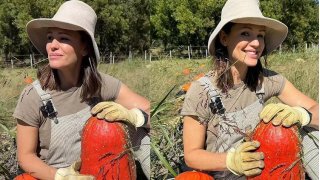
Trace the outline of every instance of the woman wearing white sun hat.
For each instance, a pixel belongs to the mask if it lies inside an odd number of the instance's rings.
[[[246,179],[246,176],[259,175],[264,167],[264,154],[250,151],[259,148],[259,141],[243,142],[246,133],[252,131],[261,119],[266,122],[289,127],[297,123],[309,128],[316,135],[319,123],[318,114],[318,103],[305,95],[298,90],[286,79],[282,75],[262,67],[260,58],[269,54],[279,46],[287,36],[288,30],[286,25],[277,20],[265,17],[261,13],[258,0],[228,0],[222,10],[220,22],[210,36],[208,44],[209,53],[214,57],[214,69],[204,77],[194,82],[187,93],[181,113],[184,117],[183,137],[185,162],[189,167],[200,170],[207,171],[216,179]],[[317,158],[305,156],[308,160],[315,159],[309,165],[305,165],[308,175],[313,178],[317,176],[318,168]],[[264,107],[264,103],[273,96],[277,96],[282,103],[276,104],[270,104]],[[310,139],[304,134],[303,141],[304,151],[311,146]],[[287,117],[284,121],[281,117]],[[318,152],[312,154],[317,156]]]
[[[17,133],[18,161],[22,169],[38,179],[53,179],[57,180],[72,179],[93,179],[93,177],[78,174],[79,163],[74,163],[80,158],[81,144],[81,131],[87,119],[93,114],[99,118],[111,121],[126,121],[136,127],[149,127],[149,111],[150,105],[149,101],[134,92],[116,78],[97,71],[97,62],[100,58],[98,47],[94,35],[97,16],[93,9],[85,3],[77,0],[72,0],[63,3],[52,19],[42,18],[31,20],[27,25],[27,32],[30,40],[39,51],[48,57],[49,63],[42,69],[38,71],[38,80],[25,88],[22,92],[13,116],[17,119]],[[149,159],[144,153],[144,161]],[[133,141],[138,141],[136,136]],[[142,153],[140,148],[137,152]],[[150,149],[146,148],[143,152]],[[145,167],[149,167],[148,163]]]

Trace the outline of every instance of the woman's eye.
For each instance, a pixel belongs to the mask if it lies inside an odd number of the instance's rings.
[[[47,36],[47,41],[52,41],[53,39],[53,37],[51,36]]]
[[[266,36],[261,34],[257,36],[259,37],[257,38],[264,38]]]
[[[61,41],[68,41],[70,39],[66,37],[61,37],[61,39],[60,37]]]
[[[241,35],[244,36],[249,36],[249,33],[247,32],[242,32]]]

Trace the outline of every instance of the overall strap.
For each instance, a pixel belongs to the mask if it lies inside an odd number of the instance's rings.
[[[196,81],[199,81],[201,85],[205,87],[205,89],[208,89],[208,94],[210,98],[211,102],[210,102],[209,106],[212,112],[212,113],[216,113],[220,115],[224,115],[225,111],[224,105],[223,104],[221,100],[221,97],[217,90],[218,89],[214,87],[209,78],[210,77],[205,76],[201,78]]]
[[[264,83],[262,83],[261,86],[258,87],[255,92],[257,97],[258,97],[260,103],[263,104],[264,104],[264,98],[263,98],[265,94],[264,87]]]
[[[47,117],[55,122],[56,125],[58,123],[57,112],[57,111],[53,103],[52,98],[50,94],[50,93],[44,91],[41,87],[39,80],[37,80],[32,83],[32,84],[39,96],[40,96],[43,106],[40,107],[40,109],[44,116]]]

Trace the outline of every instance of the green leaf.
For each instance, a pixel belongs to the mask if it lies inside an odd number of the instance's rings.
[[[176,86],[175,84],[166,95],[158,104],[155,109],[152,110],[150,117],[152,118],[154,115],[156,111],[157,113],[158,108],[162,105],[167,98],[174,89]]]
[[[168,170],[173,176],[177,176],[177,174],[173,169],[165,158],[160,152],[159,150],[153,142],[151,142],[151,147],[156,154],[159,159],[162,163]]]

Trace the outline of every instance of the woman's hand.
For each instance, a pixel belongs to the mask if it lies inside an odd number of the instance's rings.
[[[136,127],[140,127],[144,125],[146,120],[146,119],[142,111],[136,108],[129,110],[121,105],[117,103],[109,101],[105,102],[103,102],[99,103],[92,108],[91,111],[92,114],[97,116],[98,119],[104,119],[108,121],[124,121],[128,122]]]
[[[310,123],[311,119],[311,114],[305,109],[301,107],[291,107],[287,105],[280,103],[276,104],[269,104],[263,108],[263,109],[259,116],[263,121],[267,123],[271,121],[272,121],[273,125],[277,126],[281,124],[286,127],[290,127],[295,124],[299,123],[303,126],[307,125]]]
[[[81,165],[81,161],[76,161],[70,166],[65,168],[61,168],[57,170],[54,180],[69,180],[73,179],[82,180],[94,180],[95,178],[94,176],[88,175],[83,175],[79,174],[80,167]]]
[[[245,142],[241,144],[236,148],[231,148],[227,154],[227,159],[226,164],[228,169],[233,173],[237,175],[253,176],[256,175],[261,174],[262,170],[263,167],[264,169],[264,154],[261,152],[251,152],[252,150],[256,150],[260,145],[261,144],[257,141],[254,141],[250,142]]]

